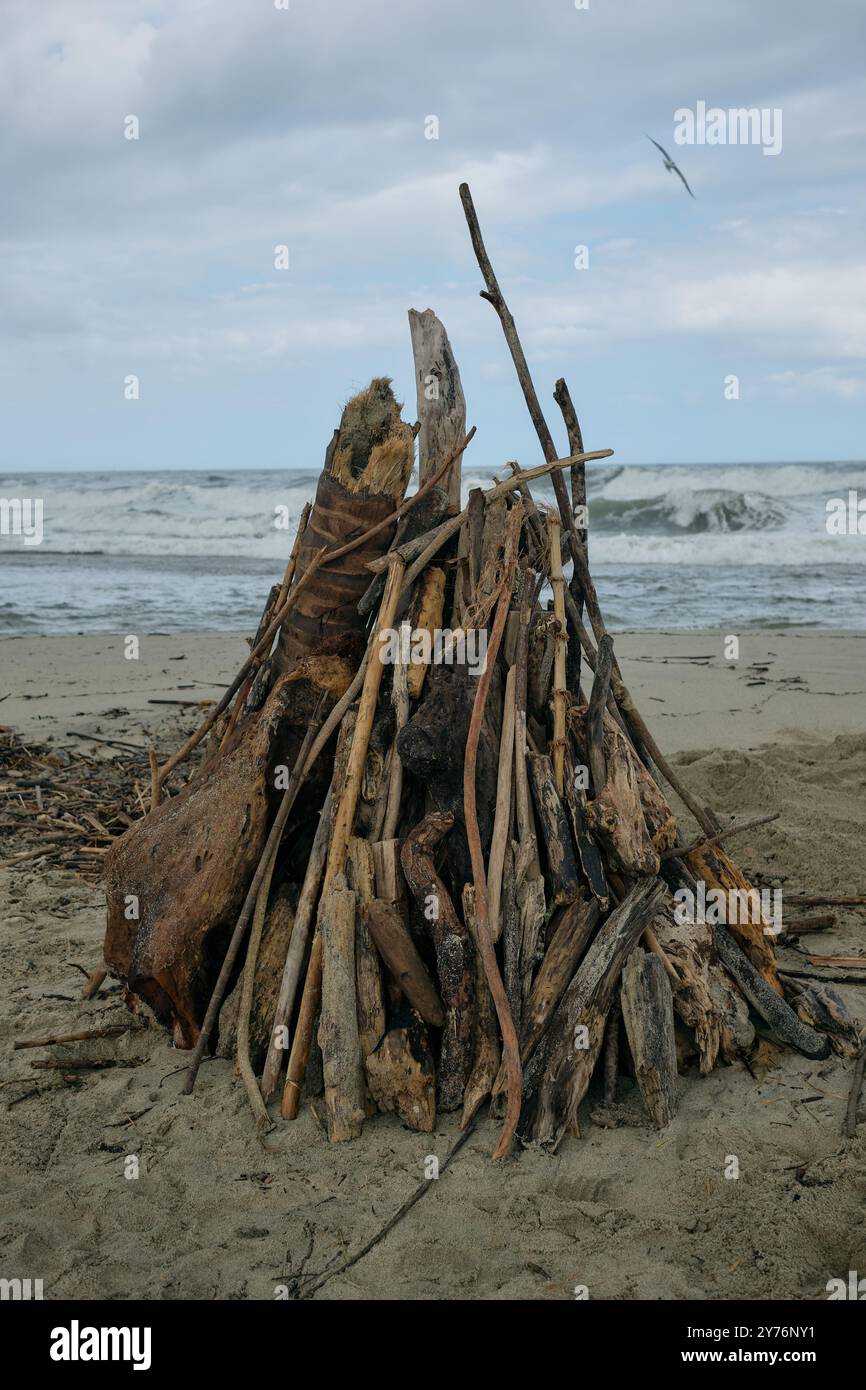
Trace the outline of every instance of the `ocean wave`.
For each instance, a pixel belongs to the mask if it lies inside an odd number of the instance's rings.
[[[694,563],[711,565],[817,563],[863,563],[866,552],[862,537],[829,537],[826,533],[826,502],[855,488],[866,496],[866,464],[828,464],[591,466],[587,472],[592,554],[622,565]],[[42,551],[59,554],[128,556],[243,557],[251,562],[285,563],[302,508],[314,495],[317,473],[240,469],[235,472],[17,474],[0,478],[0,497],[42,497],[44,512]],[[464,471],[464,498],[474,486],[489,487],[493,476],[507,477],[507,466],[496,470],[474,466]],[[553,504],[551,480],[544,476],[532,485],[538,503]],[[13,537],[1,537],[0,556],[22,544]]]
[[[621,532],[614,535],[596,533],[590,530],[590,557],[593,568],[598,565],[636,566],[649,565],[676,567],[683,566],[739,567],[747,566],[801,568],[807,570],[812,567],[866,565],[866,537],[832,537],[821,531],[731,532],[678,535],[649,535],[636,532]]]
[[[682,531],[696,533],[777,529],[785,526],[792,517],[791,509],[780,501],[760,493],[742,493],[718,490],[690,490],[679,488],[671,490],[663,496],[617,499],[604,496],[589,499],[590,525],[594,530],[608,531],[625,528],[630,531]]]

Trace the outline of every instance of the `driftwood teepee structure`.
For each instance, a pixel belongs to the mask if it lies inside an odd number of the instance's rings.
[[[776,1039],[814,1058],[856,1046],[856,1034],[828,989],[802,990],[788,1001],[777,971],[771,925],[754,909],[714,923],[673,911],[673,893],[704,883],[742,904],[751,888],[723,848],[721,823],[668,764],[623,682],[589,570],[584,464],[612,452],[587,453],[565,381],[553,392],[568,436],[568,456],[558,457],[465,185],[459,190],[488,299],[501,322],[545,461],[461,499],[461,457],[470,442],[459,375],[446,333],[434,314],[410,312],[419,425],[404,424],[387,379],[378,379],[347,405],[328,449],[315,500],[304,512],[284,581],[271,590],[248,660],[195,735],[161,767],[152,757],[152,808],[106,855],[108,910],[105,961],[192,1052],[187,1091],[209,1046],[234,1056],[258,1120],[270,1125],[267,1103],[281,1088],[283,1118],[296,1116],[302,1093],[322,1095],[329,1138],[351,1139],[375,1110],[394,1113],[417,1130],[431,1130],[437,1111],[460,1111],[465,1126],[489,1097],[502,1125],[495,1155],[505,1154],[515,1135],[555,1147],[572,1124],[597,1068],[605,1078],[601,1119],[613,1123],[622,1029],[648,1116],[662,1126],[675,1110],[677,1066],[695,1058],[702,1072],[751,1050],[756,1016]],[[533,501],[532,482],[550,477],[558,509],[548,515]],[[673,804],[685,806],[699,826],[698,840],[682,836]],[[178,770],[207,739],[204,755],[187,782]],[[419,489],[406,499],[417,434]]]

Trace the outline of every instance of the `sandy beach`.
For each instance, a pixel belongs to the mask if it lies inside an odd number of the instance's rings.
[[[616,652],[628,684],[665,751],[676,752],[711,747],[744,749],[806,732],[826,738],[863,731],[866,718],[866,632],[760,628],[732,634],[740,640],[737,660],[725,657],[726,631],[622,632],[614,635]],[[241,633],[141,635],[137,659],[125,658],[125,635],[43,637],[25,636],[0,639],[0,722],[33,737],[61,741],[69,734],[108,733],[110,724],[114,737],[142,741],[175,706],[159,702],[208,700],[219,696],[242,662],[248,649]]]
[[[99,888],[68,872],[26,864],[0,870],[1,1040],[5,1057],[0,1158],[5,1175],[0,1250],[3,1276],[43,1278],[46,1297],[177,1299],[296,1297],[304,1274],[324,1277],[315,1298],[570,1299],[579,1284],[601,1299],[823,1298],[827,1280],[866,1266],[864,1123],[853,1142],[841,1138],[851,1062],[814,1062],[766,1044],[752,1075],[740,1066],[680,1076],[680,1113],[662,1134],[643,1126],[600,1131],[582,1114],[582,1138],[569,1138],[554,1158],[526,1149],[498,1165],[489,1159],[496,1129],[486,1116],[427,1195],[381,1243],[344,1274],[332,1272],[378,1230],[422,1180],[428,1154],[444,1158],[458,1134],[456,1117],[442,1118],[433,1135],[419,1135],[380,1115],[354,1144],[329,1146],[311,1109],[259,1141],[230,1062],[208,1061],[192,1098],[180,1096],[185,1057],[147,1014],[129,1015],[116,985],[83,1003],[78,964],[92,969],[100,958],[105,913]],[[615,639],[625,676],[661,743],[717,812],[742,819],[780,810],[780,819],[740,836],[736,856],[756,881],[782,886],[787,906],[799,893],[862,894],[866,880],[866,633],[755,630],[742,633],[739,661],[725,660],[721,633],[622,633]],[[111,757],[110,744],[88,742],[88,735],[137,743],[153,738],[164,756],[201,715],[193,703],[215,696],[245,656],[241,635],[143,636],[139,661],[124,659],[123,636],[11,638],[0,643],[0,721],[28,739]],[[130,1024],[123,1036],[76,1045],[76,1057],[113,1059],[113,1067],[81,1073],[72,1084],[31,1064],[37,1058],[69,1056],[59,1049],[12,1051],[14,1040],[111,1024]],[[800,939],[800,951],[864,955],[866,912],[836,908],[834,929]],[[853,1014],[866,1017],[865,989],[838,985]],[[731,1154],[739,1158],[739,1180],[724,1177]],[[795,944],[780,948],[783,961],[797,964]],[[15,852],[7,837],[0,858]]]

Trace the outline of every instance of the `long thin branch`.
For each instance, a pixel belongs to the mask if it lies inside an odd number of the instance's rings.
[[[480,294],[492,304],[498,314],[530,415],[546,460],[554,460],[557,451],[544,417],[512,316],[501,292],[483,242],[477,216],[468,185],[463,183],[459,190],[473,246],[487,289]],[[695,816],[705,834],[712,835],[719,830],[718,820],[696,795],[681,791],[681,784],[658,748],[623,682],[618,665],[614,659],[611,681],[613,694],[633,735],[643,742],[659,769]],[[597,595],[569,501],[567,488],[560,472],[553,472],[552,481],[561,518],[566,531],[574,567],[582,588],[585,605],[596,640],[600,641],[606,630]]]
[[[478,682],[467,739],[464,767],[464,815],[475,889],[478,939],[486,977],[495,1006],[502,1037],[507,1096],[506,1118],[493,1157],[497,1159],[507,1154],[519,1120],[521,1097],[521,1069],[518,1040],[506,992],[498,968],[488,920],[487,888],[476,806],[476,769],[477,751],[493,666],[496,660],[508,612],[517,560],[517,547],[523,508],[518,504],[510,514],[505,543],[503,575],[494,619],[489,640],[485,668]]]
[[[663,861],[675,858],[685,857],[694,851],[709,847],[714,847],[722,841],[747,830],[776,821],[781,815],[780,811],[759,816],[728,827],[724,827],[715,835],[711,837],[702,837],[687,846],[676,846],[662,852],[659,857]]]
[[[403,561],[395,556],[391,564],[378,616],[371,639],[353,738],[344,783],[336,809],[323,886],[323,902],[332,881],[345,867],[348,842],[354,821],[365,761],[383,673],[380,633],[392,627],[404,571]],[[281,1108],[283,1119],[295,1119],[299,1108],[301,1083],[306,1070],[322,986],[323,946],[321,932],[317,929],[313,940],[295,1033],[289,1058]]]

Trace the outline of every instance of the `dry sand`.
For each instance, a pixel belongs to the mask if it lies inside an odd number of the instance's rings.
[[[132,1021],[116,992],[80,1002],[81,976],[68,962],[97,963],[105,918],[99,892],[73,876],[23,867],[0,870],[0,1044],[6,1064],[0,1094],[0,1276],[43,1278],[46,1298],[255,1298],[296,1295],[298,1275],[333,1270],[381,1227],[422,1179],[428,1154],[443,1159],[458,1133],[455,1117],[445,1117],[431,1136],[415,1135],[390,1118],[376,1117],[353,1145],[329,1146],[310,1111],[259,1142],[230,1062],[208,1061],[192,1098],[180,1096],[185,1056],[144,1016]],[[827,1279],[866,1269],[864,1146],[866,1107],[853,1142],[840,1136],[852,1064],[770,1051],[754,1076],[740,1066],[680,1077],[681,1110],[668,1130],[598,1130],[582,1115],[583,1138],[568,1138],[555,1158],[528,1149],[495,1166],[489,1159],[496,1129],[487,1118],[407,1217],[349,1272],[333,1275],[317,1298],[573,1298],[579,1284],[595,1299],[825,1298]],[[724,660],[722,633],[621,634],[616,641],[627,679],[663,747],[676,753],[688,779],[719,811],[745,817],[779,809],[782,818],[734,841],[736,856],[748,871],[781,880],[787,900],[802,891],[846,894],[866,892],[866,633],[742,632],[740,661]],[[238,636],[143,637],[139,661],[126,661],[121,637],[6,639],[0,648],[0,721],[36,739],[71,745],[87,733],[136,741],[153,732],[163,753],[195,722],[196,710],[148,701],[208,698],[232,676],[246,649]],[[30,1063],[61,1051],[11,1051],[15,1039],[117,1021],[133,1023],[122,1039],[77,1045],[75,1052],[130,1063],[91,1073],[73,1087]],[[839,910],[835,929],[802,941],[825,954],[864,954],[866,910]],[[866,988],[838,987],[854,1014],[866,1020]],[[739,1179],[724,1177],[732,1155],[739,1161]],[[125,1177],[131,1155],[140,1176]]]

